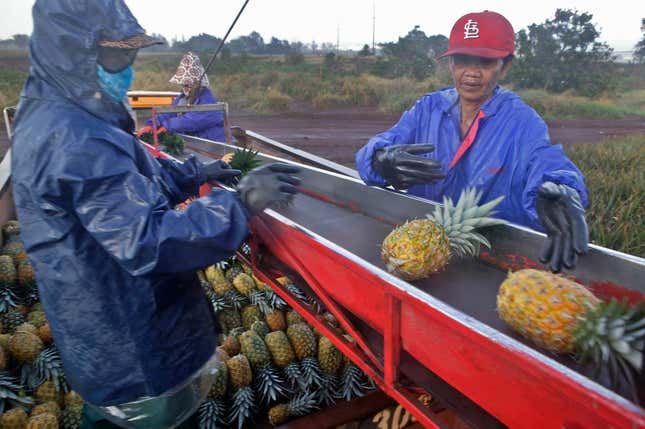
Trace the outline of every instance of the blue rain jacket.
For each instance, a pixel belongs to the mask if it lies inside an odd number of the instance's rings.
[[[175,114],[173,113],[161,114],[157,116],[157,127],[163,126],[169,131],[177,133],[181,133],[221,142],[225,142],[224,125],[224,114],[220,111],[215,111],[211,112],[194,112],[183,114]],[[217,102],[217,99],[209,88],[202,87],[200,92],[193,104],[212,104]],[[174,99],[172,105],[176,105],[185,104],[185,97],[183,93]],[[152,125],[152,120],[147,120],[146,125]]]
[[[535,204],[537,188],[546,180],[569,186],[577,190],[585,207],[588,197],[583,175],[566,156],[561,145],[551,145],[547,125],[535,111],[521,100],[516,93],[497,87],[492,97],[480,107],[485,116],[480,119],[476,136],[471,146],[450,170],[448,168],[462,142],[460,135],[460,116],[457,90],[450,87],[425,95],[408,111],[404,113],[396,125],[389,130],[373,137],[356,155],[357,168],[362,179],[369,185],[385,186],[386,182],[372,168],[371,162],[374,152],[388,145],[433,143],[436,147],[433,152],[422,156],[440,161],[446,177],[435,184],[414,186],[407,191],[412,194],[441,202],[443,196],[451,197],[456,203],[463,188],[473,186],[483,191],[482,204],[503,195],[504,199],[495,209],[498,217],[538,230],[543,230],[536,213]]]
[[[30,44],[31,68],[17,109],[12,146],[12,172],[13,194],[27,252],[36,274],[41,300],[64,365],[69,384],[89,402],[100,406],[114,405],[166,392],[194,375],[213,354],[218,339],[212,310],[196,278],[195,270],[230,256],[247,235],[247,216],[236,194],[219,190],[192,203],[182,212],[172,209],[176,204],[197,193],[204,176],[194,158],[182,164],[151,157],[132,133],[134,125],[126,105],[111,99],[99,86],[96,71],[96,41],[102,33],[116,39],[144,32],[121,0],[94,0],[83,2],[60,0],[38,0],[33,9],[34,29]]]

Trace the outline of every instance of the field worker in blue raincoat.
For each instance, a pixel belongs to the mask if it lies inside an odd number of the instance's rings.
[[[218,331],[212,309],[196,278],[196,270],[231,256],[247,236],[247,220],[270,205],[287,203],[296,191],[298,167],[283,164],[268,164],[252,171],[240,181],[237,192],[217,190],[192,202],[184,211],[174,210],[175,205],[198,193],[199,186],[206,181],[225,180],[239,173],[217,161],[204,164],[191,157],[182,163],[152,157],[136,139],[126,95],[133,76],[132,64],[139,49],[158,42],[147,35],[122,0],[38,0],[33,7],[33,32],[30,43],[31,68],[16,113],[12,143],[12,175],[13,193],[25,248],[36,275],[41,300],[71,388],[79,393],[93,411],[127,428],[172,428],[193,413],[212,385]]]
[[[224,123],[224,115],[222,111],[212,111],[208,112],[168,113],[157,115],[157,124],[158,132],[165,130],[176,133],[181,133],[221,142],[225,142]],[[181,86],[181,93],[173,101],[173,106],[181,106],[217,103],[217,99],[209,87],[208,76],[204,74],[204,69],[198,56],[191,52],[189,52],[183,56],[177,69],[170,82]],[[136,133],[140,136],[147,132],[152,132],[152,118],[146,122],[146,126],[142,128]]]
[[[456,201],[464,187],[474,186],[483,192],[483,203],[501,196],[505,197],[496,208],[499,217],[537,230],[546,231],[548,238],[540,259],[554,271],[575,266],[577,255],[588,251],[588,233],[585,216],[588,195],[583,175],[566,156],[561,146],[551,144],[547,126],[540,116],[513,92],[500,87],[498,83],[508,72],[514,55],[515,37],[511,24],[499,13],[486,11],[465,15],[457,20],[451,31],[448,50],[440,57],[447,57],[454,85],[423,96],[391,129],[373,137],[355,156],[361,178],[369,185],[392,186],[397,189],[407,189],[409,193],[437,201],[446,196]]]

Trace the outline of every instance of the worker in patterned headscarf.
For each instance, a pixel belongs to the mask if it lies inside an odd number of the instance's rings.
[[[178,106],[204,104],[212,104],[218,101],[210,89],[208,77],[204,73],[204,69],[198,56],[191,52],[189,52],[183,56],[177,69],[170,82],[181,86],[181,93],[171,104]],[[157,127],[172,132],[182,133],[217,141],[225,141],[224,126],[224,117],[222,111],[212,112],[193,112],[181,114],[170,113],[157,115]],[[152,131],[152,120],[148,120],[145,126],[136,133],[140,136],[144,133]]]

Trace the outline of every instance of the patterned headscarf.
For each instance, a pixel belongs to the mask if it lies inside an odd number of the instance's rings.
[[[182,86],[187,85],[194,87],[200,77],[204,73],[204,69],[198,56],[192,52],[188,52],[182,58],[174,76],[170,80],[171,83],[177,84]],[[207,75],[204,75],[200,86],[209,87],[209,81]]]

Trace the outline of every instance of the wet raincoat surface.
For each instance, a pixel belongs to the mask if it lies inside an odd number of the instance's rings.
[[[172,208],[197,191],[204,178],[195,159],[182,164],[151,158],[132,133],[134,124],[126,106],[114,100],[101,90],[96,74],[96,42],[103,35],[115,40],[144,32],[121,0],[74,1],[38,0],[33,8],[34,28],[30,45],[31,68],[16,115],[12,143],[12,173],[13,193],[27,253],[36,273],[40,296],[71,387],[93,405],[113,405],[163,393],[194,375],[212,356],[218,340],[212,310],[197,281],[194,270],[230,256],[247,235],[247,216],[236,194],[219,190],[190,204],[182,213]]]
[[[157,127],[164,127],[171,132],[180,133],[221,142],[225,142],[224,123],[224,114],[220,111],[215,111],[211,112],[194,112],[182,114],[177,114],[171,113],[157,115]],[[216,97],[209,88],[203,87],[193,103],[193,105],[206,104],[212,104],[217,102]],[[182,93],[174,99],[172,105],[185,105],[186,96]],[[147,120],[146,125],[152,125],[152,120]]]
[[[535,111],[527,105],[513,92],[497,87],[492,97],[482,105],[474,139],[469,149],[449,168],[462,143],[460,135],[460,116],[457,91],[453,88],[448,88],[428,94],[417,101],[413,108],[403,114],[398,123],[389,130],[373,137],[356,155],[357,168],[362,179],[369,185],[385,186],[385,181],[372,168],[371,161],[375,152],[385,146],[397,144],[435,144],[434,152],[422,155],[441,162],[446,177],[435,184],[414,186],[409,189],[409,193],[440,202],[443,196],[451,197],[455,203],[464,187],[474,186],[483,192],[482,204],[503,195],[504,199],[496,208],[496,216],[517,224],[543,231],[535,209],[536,191],[545,180],[567,185],[577,190],[584,205],[587,205],[588,197],[583,175],[566,156],[561,145],[551,145],[547,126]]]

